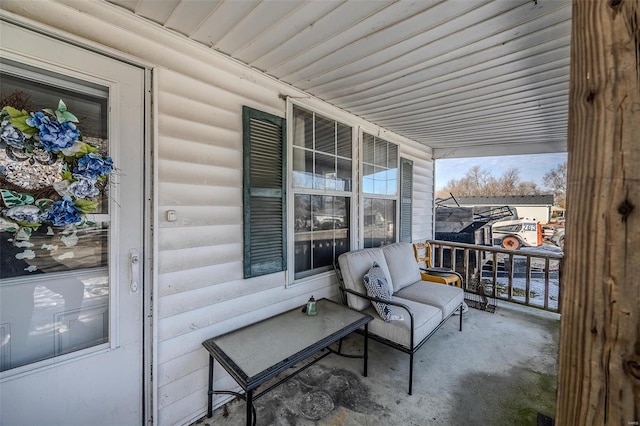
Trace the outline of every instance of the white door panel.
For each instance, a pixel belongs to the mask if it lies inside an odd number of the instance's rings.
[[[106,196],[96,214],[90,217],[96,224],[65,235],[58,231],[52,236],[41,229],[29,240],[30,246],[3,241],[0,257],[0,387],[0,425],[138,425],[144,422],[143,300],[144,296],[143,255],[138,255],[138,264],[131,265],[131,250],[144,253],[144,172],[145,70],[55,39],[3,22],[0,26],[0,51],[3,88],[22,87],[35,103],[60,97],[71,98],[67,106],[80,120],[79,127],[85,137],[94,137],[113,159],[116,170],[111,176]],[[131,290],[132,279],[138,283],[138,288]]]

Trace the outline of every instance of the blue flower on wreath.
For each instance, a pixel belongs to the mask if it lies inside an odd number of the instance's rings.
[[[65,121],[61,122],[51,118],[43,112],[39,111],[32,114],[30,118],[26,119],[26,124],[39,130],[38,136],[39,140],[35,145],[40,146],[48,152],[57,153],[72,146],[79,137],[79,132],[75,124],[69,121]]]
[[[25,147],[27,143],[27,139],[25,136],[25,134],[13,126],[10,122],[10,116],[5,116],[0,123],[1,128],[0,135],[0,139],[9,145],[17,148],[21,149]]]
[[[103,157],[99,154],[95,153],[89,153],[79,158],[76,166],[73,171],[75,173],[94,180],[104,175],[110,174],[113,168],[113,160],[109,157]]]
[[[74,173],[73,178],[76,180],[68,186],[68,189],[75,198],[80,199],[92,197],[96,196],[100,193],[99,189],[95,186],[96,182],[94,179],[88,178]]]
[[[14,220],[19,221],[30,223],[35,223],[39,222],[41,218],[41,214],[40,210],[37,206],[31,205],[22,205],[20,206],[16,206],[9,209],[5,212],[5,216]]]
[[[46,213],[46,221],[51,222],[53,226],[63,226],[76,223],[82,221],[81,212],[79,208],[75,205],[73,201],[68,195],[53,203]]]

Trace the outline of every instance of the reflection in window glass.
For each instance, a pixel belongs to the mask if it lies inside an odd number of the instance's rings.
[[[293,129],[293,156],[292,163],[294,188],[309,188],[334,191],[351,191],[352,181],[351,138],[352,132],[350,127],[319,115],[294,106]]]
[[[396,196],[398,192],[398,176],[397,157],[398,153],[397,146],[386,141],[368,134],[363,133],[363,192],[367,194],[371,194],[391,196]]]
[[[26,236],[0,230],[0,370],[4,371],[109,342],[109,241],[110,225],[108,192],[105,188],[98,208],[88,223],[63,227],[41,226]],[[84,141],[96,145],[102,155],[109,155],[108,126],[108,92],[106,88],[4,60],[0,75],[0,99],[11,99],[9,105],[30,111],[57,107],[60,99],[64,100],[68,110],[77,116]],[[9,152],[6,145],[0,147],[0,162],[3,172],[0,176],[0,188],[32,195],[36,198],[46,198],[47,191],[56,191],[53,185],[61,180],[59,161],[20,161],[28,156],[17,155],[20,148],[14,146]]]
[[[395,242],[397,218],[396,211],[398,192],[398,150],[397,145],[363,132],[362,192],[370,196],[363,199],[364,248],[377,247]]]
[[[352,186],[352,138],[353,132],[351,127],[295,106],[293,110],[293,131],[292,180],[294,195],[294,279],[300,279],[318,273],[330,270],[339,255],[349,250],[350,234],[350,206]]]
[[[396,218],[396,200],[364,198],[363,202],[364,206],[364,247],[366,248],[383,246],[395,242]]]
[[[349,239],[350,197],[296,194],[294,198],[295,220],[295,279],[302,278],[311,274],[329,270],[339,255],[349,250]]]

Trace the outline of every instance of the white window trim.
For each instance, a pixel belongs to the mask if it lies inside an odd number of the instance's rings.
[[[293,110],[294,106],[316,113],[326,118],[351,127],[352,131],[352,188],[350,192],[344,192],[344,196],[350,197],[350,235],[349,242],[350,248],[358,247],[359,227],[358,219],[359,215],[357,210],[360,206],[360,180],[358,151],[361,143],[359,127],[356,123],[337,117],[333,114],[319,109],[302,101],[287,98],[286,111],[287,141],[287,195],[286,200],[287,218],[287,266],[285,286],[287,288],[315,281],[328,276],[333,275],[333,271],[322,272],[295,280],[295,237],[294,220],[295,214],[294,203],[295,191],[293,185],[293,122]],[[314,195],[341,195],[337,192],[306,188],[302,192]]]
[[[395,199],[396,203],[395,210],[396,220],[395,241],[399,241],[399,229],[398,229],[400,214],[400,173],[401,143],[392,140],[387,137],[377,136],[378,132],[367,129],[363,127],[359,127],[359,136],[358,151],[362,154],[364,147],[364,132],[389,143],[394,143],[397,147],[397,162],[398,174],[396,184],[396,193],[395,197],[385,195],[373,194],[366,194],[362,191],[358,192],[358,236],[359,244],[355,247],[364,248],[364,198],[375,198],[388,200]],[[364,176],[364,161],[358,161],[358,183],[361,187],[361,181]]]

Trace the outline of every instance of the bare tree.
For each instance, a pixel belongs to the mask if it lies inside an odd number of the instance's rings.
[[[543,177],[543,182],[545,186],[553,190],[555,199],[555,204],[565,208],[566,206],[566,192],[567,170],[567,162],[565,161],[553,169],[546,173]]]
[[[509,169],[497,178],[488,171],[479,166],[475,166],[468,170],[462,178],[449,181],[443,188],[436,193],[436,197],[447,198],[451,192],[457,196],[495,196],[518,195],[536,195],[542,193],[534,181],[521,181],[518,169],[514,168]]]

